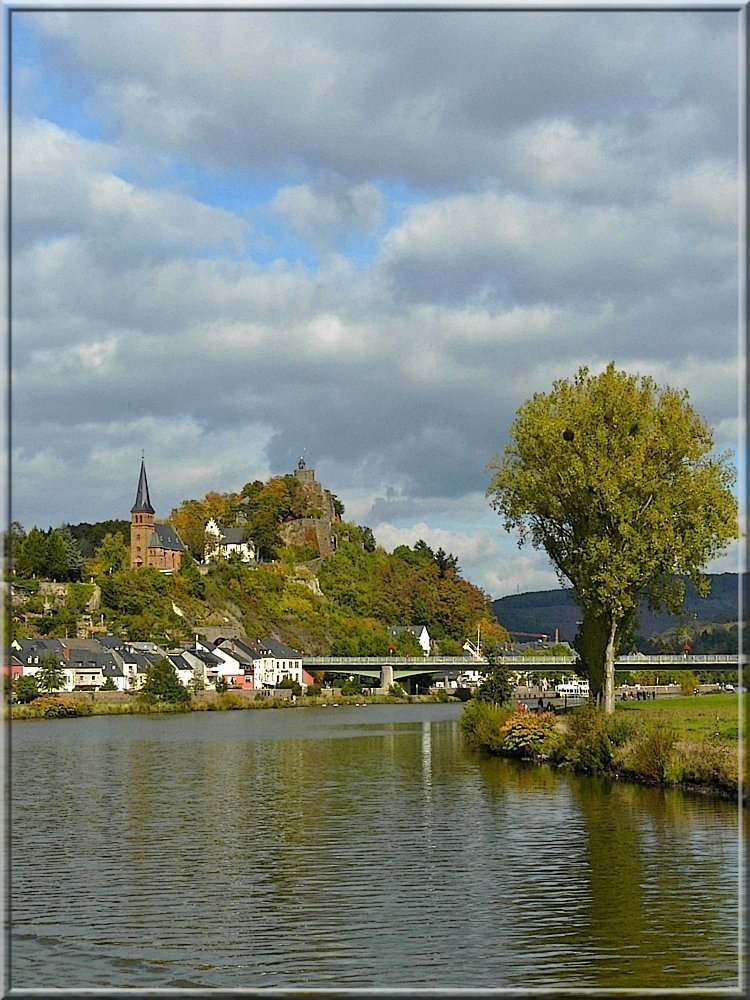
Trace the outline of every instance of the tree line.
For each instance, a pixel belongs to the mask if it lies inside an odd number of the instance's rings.
[[[77,562],[77,574],[98,584],[100,595],[96,616],[103,627],[132,640],[151,640],[173,645],[193,640],[196,628],[228,622],[248,635],[273,634],[291,646],[312,655],[422,655],[422,647],[410,632],[390,633],[390,625],[425,625],[439,652],[448,655],[462,655],[464,642],[480,630],[485,643],[508,641],[508,635],[494,619],[488,596],[462,577],[457,557],[419,539],[413,547],[401,545],[390,554],[376,544],[371,528],[341,521],[332,526],[338,546],[318,570],[319,593],[312,584],[312,575],[298,564],[298,546],[279,546],[276,560],[250,566],[235,560],[221,560],[201,569],[187,557],[180,570],[171,576],[151,569],[130,570],[128,545],[114,522],[103,522],[99,532],[91,524],[84,530],[90,546],[100,539],[89,558]],[[26,595],[17,610],[18,620],[8,622],[9,635],[72,635],[94,590],[89,584],[69,582],[64,600],[51,606],[37,593],[39,578],[51,579],[41,548],[36,565],[20,557],[28,538],[19,530],[14,537],[21,548],[13,564],[29,576],[12,576],[18,591]]]

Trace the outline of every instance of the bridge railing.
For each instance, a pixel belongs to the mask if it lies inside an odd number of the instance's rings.
[[[424,673],[433,672],[441,667],[459,668],[463,670],[482,669],[487,666],[486,658],[441,656],[409,657],[390,656],[360,657],[319,657],[303,656],[302,660],[304,667],[379,667],[385,665],[414,668],[424,666]],[[659,654],[627,654],[617,658],[614,665],[619,669],[632,669],[640,666],[659,665],[681,666],[687,669],[713,665],[740,665],[739,654],[689,654],[685,655]],[[519,654],[500,657],[499,663],[526,669],[569,668],[576,666],[577,656],[532,656]],[[741,662],[746,662],[747,658],[744,654]]]
[[[662,654],[656,655],[635,653],[621,656],[616,659],[616,663],[624,663],[629,666],[635,664],[661,663],[673,665],[682,664],[692,665],[720,663],[739,663],[739,654],[683,654],[679,655],[669,654]],[[747,658],[743,656],[743,661]]]

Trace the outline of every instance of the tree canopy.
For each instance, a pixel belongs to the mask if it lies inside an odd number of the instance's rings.
[[[57,656],[51,652],[47,652],[40,657],[38,669],[35,676],[38,691],[44,693],[51,693],[56,692],[65,686],[65,672]]]
[[[141,693],[147,697],[151,697],[158,701],[177,702],[185,702],[189,700],[190,694],[187,688],[180,681],[175,668],[171,661],[166,657],[161,657],[150,664],[147,670],[145,682]]]
[[[45,578],[57,581],[76,581],[80,579],[83,562],[82,553],[69,525],[63,524],[58,528],[45,531],[35,526],[25,536],[22,526],[15,521],[11,527],[10,540],[14,571],[21,578]]]
[[[689,405],[687,392],[659,386],[650,378],[618,371],[612,362],[596,377],[583,366],[573,379],[556,381],[551,392],[534,394],[517,412],[502,459],[495,459],[487,466],[492,476],[487,492],[507,529],[519,532],[519,546],[528,541],[547,552],[562,581],[572,584],[574,597],[583,612],[581,666],[589,678],[592,693],[608,712],[614,710],[614,659],[620,639],[634,627],[640,597],[645,595],[651,608],[678,612],[685,591],[681,573],[689,577],[700,594],[707,593],[707,581],[701,571],[710,559],[722,553],[737,534],[737,503],[731,489],[736,476],[727,456],[714,454],[712,430]]]

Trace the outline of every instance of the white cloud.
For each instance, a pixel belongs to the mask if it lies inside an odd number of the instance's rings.
[[[660,211],[659,225],[655,225],[648,204],[635,211],[609,203],[581,206],[556,198],[537,199],[489,190],[484,192],[451,196],[413,207],[402,223],[392,229],[383,239],[380,268],[398,295],[411,299],[469,300],[478,295],[510,304],[522,301],[530,304],[609,300],[654,293],[658,289],[681,280],[685,271],[708,267],[712,277],[720,266],[725,270],[737,262],[737,226],[729,227],[722,246],[711,243],[705,250],[699,239],[685,240],[676,225]]]
[[[621,132],[600,126],[586,129],[567,119],[539,120],[521,129],[513,137],[507,157],[516,181],[567,194],[579,194],[589,201],[594,197],[617,195],[625,183],[634,179],[638,182],[638,167],[633,161],[632,151],[623,155]]]
[[[246,222],[221,209],[201,203],[176,191],[139,188],[116,174],[118,158],[114,146],[84,139],[49,122],[21,120],[14,122],[13,177],[13,230],[15,247],[20,250],[34,243],[57,242],[63,235],[69,240],[73,233],[84,235],[96,257],[122,266],[136,254],[141,259],[153,259],[196,249],[221,249],[235,251],[242,247]]]
[[[351,235],[371,233],[380,225],[383,207],[383,196],[374,184],[365,184],[347,188],[340,184],[330,182],[318,184],[307,184],[280,188],[270,205],[275,211],[286,218],[294,231],[300,238],[314,247],[325,249],[344,241]]]
[[[163,506],[291,469],[302,451],[360,524],[373,512],[383,539],[405,538],[423,525],[431,543],[457,553],[465,573],[494,596],[555,578],[541,555],[517,552],[487,508],[485,464],[502,450],[513,415],[525,399],[585,364],[597,372],[609,361],[689,391],[694,407],[716,427],[717,446],[735,446],[742,419],[738,413],[737,20],[732,12],[457,12],[111,11],[16,11],[38,48],[34,68],[14,49],[13,232],[14,500],[22,522],[102,519],[130,509],[133,471],[143,446]]]
[[[725,234],[735,234],[740,208],[740,193],[737,165],[729,162],[708,161],[696,165],[688,171],[671,176],[663,183],[660,194],[664,201],[665,216],[676,221],[683,221],[689,225],[716,230]]]

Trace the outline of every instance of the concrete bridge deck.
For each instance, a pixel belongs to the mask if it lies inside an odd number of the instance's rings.
[[[487,658],[438,656],[412,657],[383,656],[377,657],[317,657],[303,656],[302,663],[306,670],[323,670],[334,673],[346,673],[369,678],[383,678],[385,668],[391,668],[386,672],[395,680],[425,674],[457,676],[470,671],[484,671],[487,666]],[[670,666],[677,669],[696,670],[721,670],[736,671],[746,664],[748,658],[737,654],[695,655],[670,655],[630,654],[616,658],[615,665],[616,670],[634,670],[657,666]],[[500,657],[500,664],[525,672],[543,673],[549,671],[575,671],[576,661],[574,657],[518,655]]]

